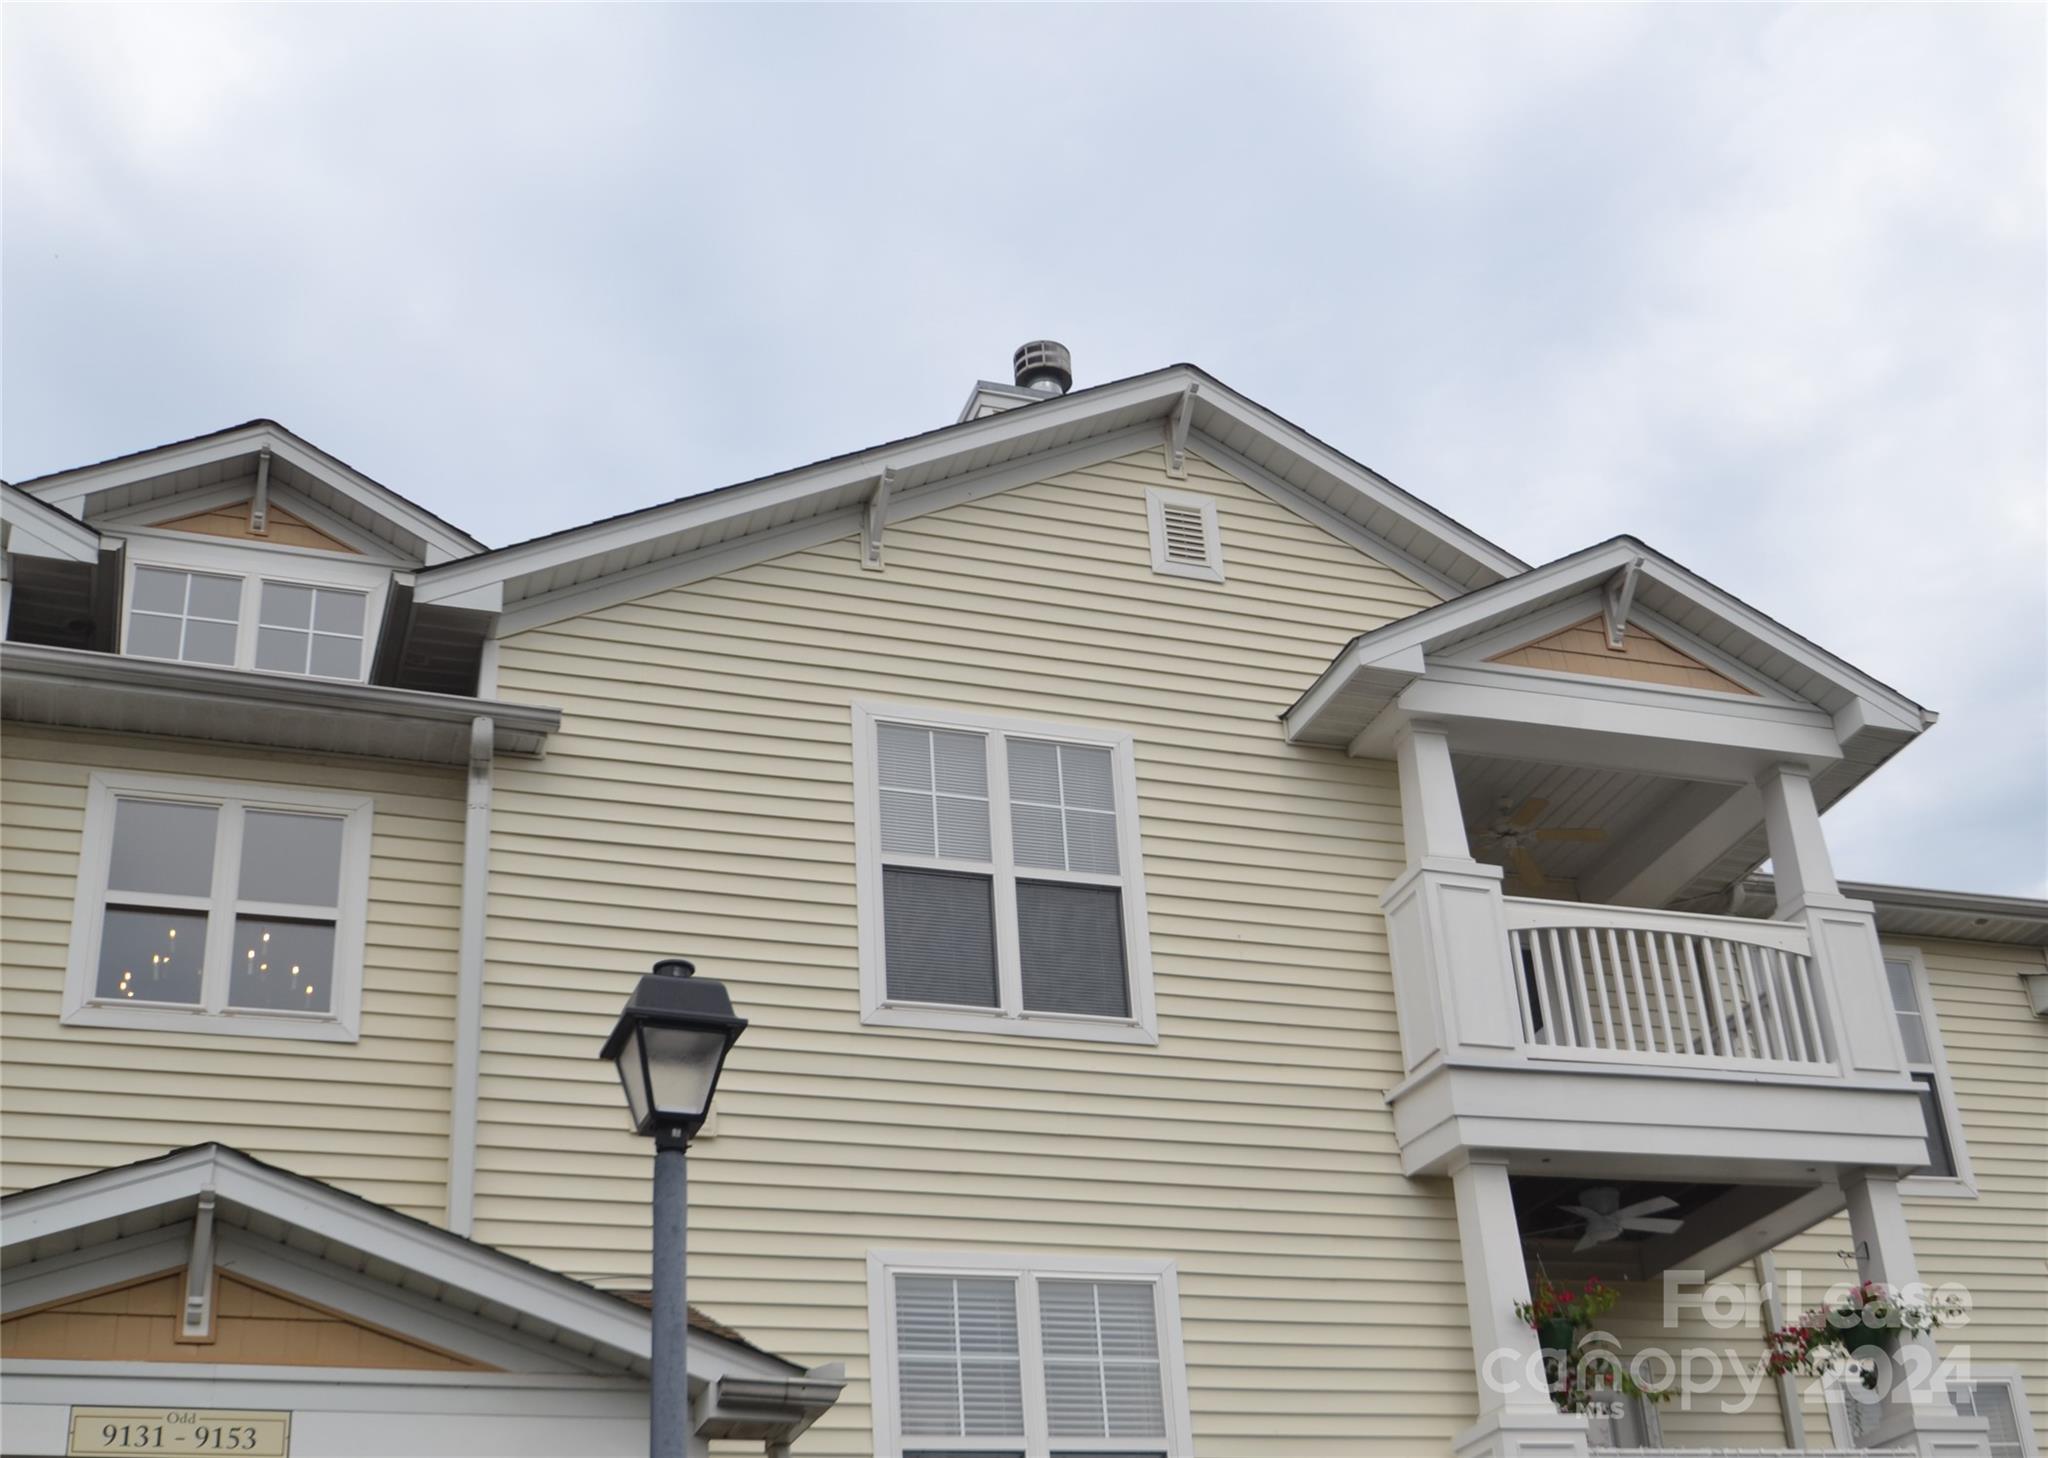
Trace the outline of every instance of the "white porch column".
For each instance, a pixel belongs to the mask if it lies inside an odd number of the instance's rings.
[[[1470,860],[1471,854],[1455,780],[1448,734],[1441,725],[1415,722],[1403,731],[1396,748],[1404,838],[1411,868],[1433,858]]]
[[[1871,904],[1841,895],[1821,826],[1810,773],[1801,765],[1778,765],[1758,780],[1775,880],[1778,919],[1805,923],[1810,933],[1815,976],[1825,1007],[1823,1015],[1831,1040],[1830,1052],[1849,1075],[1904,1076],[1904,1052],[1890,998]]]
[[[1766,830],[1780,906],[1801,902],[1810,894],[1831,896],[1839,894],[1814,795],[1809,771],[1802,765],[1778,765],[1761,777],[1757,785],[1763,797]]]
[[[1405,727],[1395,747],[1408,866],[1380,899],[1387,921],[1405,1069],[1413,1072],[1441,1055],[1472,1053],[1499,1059],[1518,1051],[1522,1032],[1501,894],[1502,870],[1472,859],[1454,776],[1448,734],[1441,724],[1417,723]]]
[[[1881,1397],[1876,1422],[1865,1440],[1866,1447],[1902,1449],[1921,1458],[1991,1458],[1985,1420],[1958,1415],[1937,1377],[1939,1354],[1931,1334],[1900,1335],[1891,1372],[1892,1386]],[[1843,1181],[1859,1278],[1882,1283],[1906,1299],[1924,1298],[1909,1228],[1899,1194],[1897,1177],[1887,1171],[1853,1170]]]
[[[1478,1393],[1478,1422],[1453,1440],[1458,1458],[1575,1458],[1586,1453],[1587,1428],[1584,1416],[1558,1413],[1545,1386],[1537,1334],[1514,1314],[1514,1303],[1528,1300],[1531,1292],[1505,1163],[1480,1155],[1471,1157],[1452,1174]]]

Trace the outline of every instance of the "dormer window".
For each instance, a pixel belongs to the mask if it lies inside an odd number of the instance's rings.
[[[259,670],[353,680],[362,677],[366,593],[267,581],[263,583],[254,666]]]
[[[380,613],[388,570],[381,565],[316,563],[308,554],[298,554],[288,563],[255,562],[235,549],[146,540],[138,533],[130,544],[147,555],[133,566],[128,586],[123,652],[134,656],[292,676],[355,682],[364,680],[369,656],[370,625]],[[232,572],[213,570],[217,565],[257,569]]]
[[[243,582],[237,577],[138,566],[135,574],[128,631],[128,651],[136,655],[229,666],[235,663]]]

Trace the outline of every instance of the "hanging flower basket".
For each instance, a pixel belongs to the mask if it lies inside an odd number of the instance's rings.
[[[1540,1347],[1546,1352],[1557,1352],[1568,1355],[1576,1345],[1579,1334],[1584,1328],[1569,1317],[1559,1316],[1534,1320],[1532,1323],[1538,1335]]]
[[[1812,1310],[1767,1336],[1764,1369],[1769,1376],[1797,1374],[1815,1376],[1857,1368],[1866,1388],[1876,1389],[1883,1359],[1891,1355],[1902,1337],[1932,1330],[1957,1316],[1960,1301],[1935,1304],[1901,1299],[1882,1283],[1866,1281],[1850,1289],[1842,1299]]]

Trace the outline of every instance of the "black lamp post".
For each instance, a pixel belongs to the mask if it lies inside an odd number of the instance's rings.
[[[655,1138],[650,1444],[651,1458],[685,1458],[689,1437],[687,1370],[687,1146],[705,1121],[725,1058],[748,1023],[734,1013],[726,987],[713,979],[695,980],[692,962],[666,958],[641,978],[600,1054],[617,1068],[637,1133]]]

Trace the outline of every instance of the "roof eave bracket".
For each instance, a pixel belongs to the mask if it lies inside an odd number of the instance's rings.
[[[898,478],[896,468],[883,468],[866,504],[863,521],[860,558],[860,567],[870,570],[883,570],[883,540],[889,506]]]
[[[1638,555],[1608,580],[1603,589],[1602,597],[1606,647],[1610,652],[1626,652],[1627,619],[1644,559]]]
[[[268,490],[272,455],[270,449],[264,448],[259,453],[256,481],[251,499],[248,529],[252,534],[261,535],[267,533]]]
[[[1167,472],[1171,479],[1186,479],[1186,446],[1191,427],[1193,407],[1199,388],[1199,383],[1190,383],[1183,391],[1168,418],[1166,429],[1166,446]]]
[[[214,1220],[216,1197],[214,1189],[208,1185],[198,1196],[181,1306],[178,1340],[184,1342],[212,1342],[215,1336]]]

